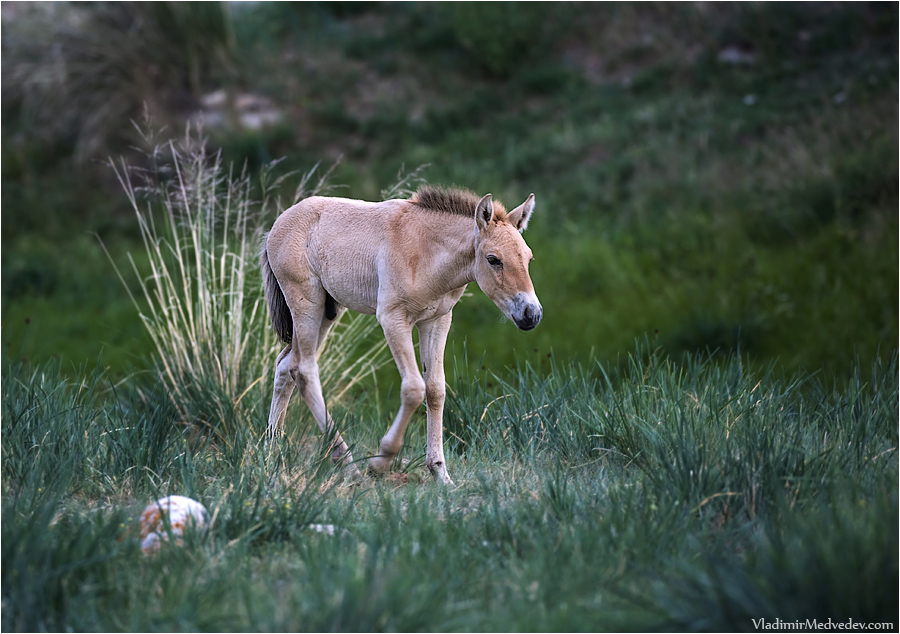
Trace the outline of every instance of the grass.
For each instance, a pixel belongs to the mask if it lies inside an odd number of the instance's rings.
[[[453,631],[751,630],[753,619],[897,622],[897,359],[858,371],[841,385],[825,386],[813,377],[753,374],[737,356],[716,364],[707,357],[665,358],[641,344],[621,371],[597,366],[573,366],[544,379],[525,364],[510,370],[508,381],[487,392],[480,382],[458,385],[448,409],[448,426],[457,438],[448,459],[458,486],[449,491],[432,486],[421,463],[403,475],[353,485],[329,464],[326,447],[308,425],[291,428],[272,454],[262,449],[249,420],[230,443],[193,441],[175,422],[179,417],[161,386],[113,386],[98,367],[72,382],[53,363],[39,369],[11,368],[3,380],[3,628],[8,629],[200,630]],[[141,555],[133,527],[142,505],[169,492],[201,499],[215,518],[211,530],[152,558]],[[358,456],[373,450],[389,418],[365,399],[336,409]],[[424,448],[424,431],[414,426],[405,451],[414,461]],[[314,531],[314,523],[334,526],[332,535]]]
[[[510,17],[493,5],[259,4],[199,11],[77,7],[74,14],[31,13],[26,23],[4,17],[2,501],[2,630],[412,630],[453,631],[752,630],[754,619],[897,622],[897,20],[896,12],[869,5],[583,5],[573,15],[535,3],[515,3]],[[531,273],[546,313],[540,328],[524,334],[500,323],[495,307],[474,287],[457,308],[449,345],[445,437],[454,490],[433,487],[424,468],[424,411],[413,418],[395,474],[351,483],[327,461],[327,447],[296,398],[284,437],[265,450],[261,442],[274,348],[261,307],[254,253],[258,236],[296,196],[315,187],[316,165],[343,158],[329,175],[345,195],[371,199],[403,194],[420,180],[490,191],[509,203],[535,191],[539,211],[525,236],[537,257]],[[395,372],[363,372],[349,360],[372,342],[351,323],[332,342],[333,381],[354,388],[326,390],[329,408],[357,458],[374,452],[398,402]],[[283,113],[282,123],[264,130],[209,129],[205,145],[180,142],[192,102],[218,87],[267,95]],[[194,496],[211,511],[212,528],[152,557],[142,556],[133,527],[143,506],[167,493]],[[151,60],[121,82],[95,69],[115,59],[116,44],[85,57],[88,32],[106,33],[111,15],[132,19],[140,13],[123,59]],[[138,111],[143,100],[169,136],[148,140],[121,119]],[[86,161],[92,147],[117,156],[117,171]],[[745,65],[721,61],[730,46],[754,57]],[[50,50],[64,56],[67,74],[40,58]],[[76,92],[102,75],[104,91]],[[74,17],[102,28],[78,32]],[[39,122],[70,104],[51,127]],[[54,28],[31,28],[49,15]]]

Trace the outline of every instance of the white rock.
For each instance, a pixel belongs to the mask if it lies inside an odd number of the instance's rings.
[[[160,547],[162,542],[169,540],[170,531],[177,545],[181,545],[185,529],[190,526],[200,529],[207,525],[209,514],[202,504],[190,498],[175,495],[159,499],[146,507],[140,516],[141,548],[145,553],[156,552]]]

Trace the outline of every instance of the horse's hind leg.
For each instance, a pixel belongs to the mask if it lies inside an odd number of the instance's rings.
[[[268,422],[267,436],[273,439],[279,428],[283,428],[283,423],[290,398],[296,385],[290,374],[290,369],[292,362],[291,353],[292,347],[289,343],[277,357],[275,365],[275,374],[273,395]]]
[[[275,365],[275,374],[273,395],[268,422],[268,428],[267,433],[270,438],[274,438],[279,428],[283,429],[283,425],[288,405],[296,383],[290,373],[291,367],[297,367],[300,363],[295,363],[292,357],[292,345],[288,344],[277,357]],[[326,300],[325,317],[321,323],[317,339],[317,354],[320,349],[330,329],[345,309],[332,300],[330,306]]]
[[[334,462],[352,463],[352,456],[347,446],[327,412],[322,391],[316,354],[320,341],[326,334],[332,320],[327,319],[325,301],[327,294],[320,286],[281,283],[286,297],[290,295],[298,299],[294,301],[288,301],[293,319],[293,335],[290,354],[286,358],[290,359],[288,371],[322,432],[329,438],[332,444],[331,458]]]

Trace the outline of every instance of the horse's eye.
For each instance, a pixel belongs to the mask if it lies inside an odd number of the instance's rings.
[[[489,264],[493,267],[498,268],[502,268],[503,265],[500,259],[493,255],[487,255],[486,258]]]

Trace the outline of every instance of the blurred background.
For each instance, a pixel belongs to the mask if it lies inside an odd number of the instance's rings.
[[[540,371],[559,361],[618,363],[642,338],[674,355],[695,351],[738,352],[755,364],[844,375],[853,360],[887,356],[898,347],[898,16],[897,3],[265,3],[2,3],[2,351],[4,363],[60,358],[64,368],[99,362],[120,376],[148,366],[153,348],[132,302],[97,240],[98,235],[119,264],[131,253],[141,267],[141,232],[109,158],[144,166],[152,146],[183,137],[188,125],[237,168],[256,174],[268,164],[268,179],[282,175],[289,200],[299,173],[339,162],[328,178],[336,195],[376,200],[403,175],[435,184],[465,186],[515,206],[534,191],[538,209],[525,236],[536,256],[531,273],[546,316],[537,330],[519,333],[473,284],[455,311],[446,361],[494,370],[525,361]]]

